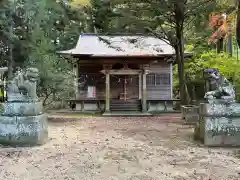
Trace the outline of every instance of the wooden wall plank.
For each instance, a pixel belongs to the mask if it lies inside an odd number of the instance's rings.
[[[148,84],[147,83],[148,99],[172,99],[172,80],[170,80],[170,84],[168,85],[156,85],[152,86]],[[110,80],[110,97],[115,99],[118,98],[119,94],[123,92],[123,86],[122,81],[118,82],[119,78],[123,79],[124,77],[125,76],[117,75],[111,75]],[[127,78],[132,77],[132,81],[131,82],[127,84],[127,87],[128,93],[131,98],[135,98],[138,99],[139,95],[139,79],[138,75],[132,75]],[[165,62],[160,62],[156,64],[150,64],[149,70],[153,73],[159,74],[166,73],[170,74],[171,76],[171,65]],[[95,74],[100,76],[98,77],[104,77],[104,75],[99,72],[103,69],[101,65],[91,66],[85,66],[79,65],[79,75],[86,73],[89,74]],[[96,86],[96,99],[105,99],[105,81],[103,78],[103,80],[97,83]],[[80,91],[78,95],[78,99],[86,99],[87,97],[87,89]],[[101,78],[96,78],[97,82]]]
[[[170,84],[168,85],[153,85],[147,84],[148,99],[150,100],[159,99],[172,99],[171,94],[172,96],[172,85],[171,78],[170,79]],[[151,64],[149,68],[150,72],[156,74],[162,74],[167,73],[165,74],[170,74],[171,77],[171,74],[171,65],[167,63],[162,62],[162,63]]]

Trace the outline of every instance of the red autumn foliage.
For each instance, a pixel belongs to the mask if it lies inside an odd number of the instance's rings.
[[[210,20],[209,25],[209,27],[213,29],[214,28],[221,25],[220,23],[222,22],[220,22],[221,16],[219,15],[210,15],[209,22]]]
[[[226,22],[224,21],[226,21],[222,15],[216,14],[218,15],[211,15],[210,17],[209,28],[213,29],[214,31],[212,35],[208,40],[208,43],[211,44],[216,44],[218,41],[219,40],[226,37],[227,33],[226,24],[225,26]]]

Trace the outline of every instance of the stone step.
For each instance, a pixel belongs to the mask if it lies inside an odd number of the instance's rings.
[[[119,107],[141,107],[141,105],[137,104],[110,104],[110,106]]]
[[[110,110],[113,111],[133,111],[137,112],[142,110],[141,101],[139,100],[111,100],[110,105]]]
[[[113,111],[140,111],[143,109],[141,108],[116,108],[110,107],[110,110]]]

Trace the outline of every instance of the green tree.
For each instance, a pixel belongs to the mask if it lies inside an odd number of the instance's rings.
[[[137,0],[127,2],[123,3],[119,0],[120,5],[115,6],[119,12],[122,12],[122,16],[126,18],[126,17],[137,27],[136,24],[145,24],[145,28],[132,28],[133,31],[146,32],[153,35],[158,38],[165,40],[171,44],[174,48],[176,52],[176,60],[178,67],[178,75],[180,84],[181,104],[189,104],[189,99],[187,95],[187,91],[185,79],[184,64],[184,51],[185,39],[184,34],[185,32],[196,18],[198,14],[207,11],[212,8],[215,3],[210,0],[167,0],[169,1],[161,0],[153,0],[149,1]],[[130,25],[126,26],[127,28],[132,26]]]
[[[187,83],[189,88],[191,88],[193,84],[194,84],[200,87],[200,88],[197,95],[198,98],[203,98],[204,93],[202,92],[204,84],[205,84],[205,80],[203,76],[203,71],[207,68],[215,68],[219,70],[223,76],[224,76],[234,84],[237,88],[237,92],[239,92],[239,88],[238,84],[240,83],[240,69],[239,71],[240,65],[237,59],[237,58],[229,56],[229,54],[224,52],[220,53],[216,53],[215,49],[209,51],[203,51],[202,53],[196,54],[192,60],[185,63],[185,74]],[[179,84],[176,78],[174,78],[174,86],[176,89],[179,85]],[[175,69],[174,73],[174,77],[178,76],[177,75],[177,71]],[[193,90],[195,89],[190,89]]]
[[[236,37],[239,48],[240,46],[240,0],[216,0],[216,6],[221,8],[221,10],[224,9],[224,10],[230,12],[228,11],[233,11],[235,8],[236,20]]]
[[[190,81],[199,80],[203,78],[203,70],[207,68],[216,68],[220,71],[222,75],[226,76],[228,79],[232,79],[238,83],[238,76],[235,76],[235,74],[239,74],[240,70],[239,69],[240,65],[235,57],[231,57],[226,53],[222,53],[218,54],[214,51],[206,51],[194,57],[194,59],[190,62],[185,63],[186,73],[186,77],[188,81]]]
[[[60,56],[56,55],[56,51],[61,49],[73,47],[76,43],[76,40],[80,32],[85,28],[85,24],[82,23],[84,19],[83,14],[69,5],[62,1],[32,0],[28,0],[24,1],[20,0],[14,0],[8,1],[1,2],[0,11],[1,18],[0,23],[0,48],[3,53],[0,58],[4,60],[1,65],[11,65],[14,71],[17,67],[25,68],[30,66],[37,67],[40,71],[39,95],[43,96],[45,105],[48,100],[47,99],[66,90],[66,87],[74,87],[68,85],[66,78],[71,82],[73,77],[71,73],[71,66]],[[10,54],[12,54],[12,66],[10,61]],[[12,45],[12,53],[10,53],[10,45]],[[9,29],[14,30],[10,33]]]

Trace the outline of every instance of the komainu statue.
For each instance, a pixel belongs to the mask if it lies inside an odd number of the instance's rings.
[[[27,68],[25,72],[20,72],[22,71],[17,72],[16,76],[8,83],[7,88],[7,92],[8,100],[9,102],[16,101],[32,101],[30,102],[38,101],[38,98],[36,92],[37,81],[39,76],[39,72],[38,69],[34,68]]]
[[[214,68],[209,68],[204,71],[208,76],[208,77],[211,81],[215,81],[217,86],[216,90],[207,92],[205,95],[205,99],[206,99],[210,102],[214,99],[219,99],[226,103],[231,103],[235,101],[235,91],[233,86],[226,78],[222,76],[218,70]]]

